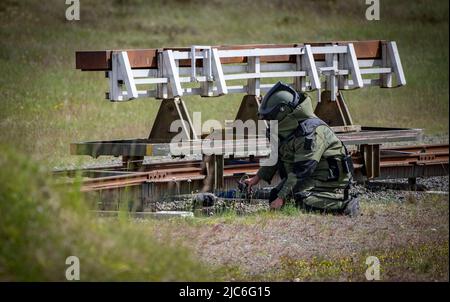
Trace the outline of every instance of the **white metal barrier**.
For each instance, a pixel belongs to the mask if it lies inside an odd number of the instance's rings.
[[[192,46],[189,51],[166,50],[158,52],[158,66],[154,69],[132,69],[126,51],[113,51],[112,56],[112,70],[107,72],[110,86],[108,97],[111,101],[124,101],[144,97],[163,99],[179,98],[185,95],[197,95],[208,97],[236,93],[242,93],[258,96],[270,89],[275,83],[269,82],[274,79],[286,78],[291,79],[293,87],[299,91],[310,91],[323,89],[331,91],[331,97],[334,101],[338,90],[344,90],[360,88],[368,86],[391,87],[404,86],[406,82],[396,43],[392,41],[383,45],[381,59],[366,59],[358,60],[352,43],[322,46],[303,45],[298,47],[230,50],[221,50],[208,46]],[[262,63],[260,58],[267,56],[288,56],[295,56],[295,63]],[[221,64],[221,58],[232,58],[235,57],[247,57],[246,63],[238,64]],[[179,60],[191,60],[191,67],[179,67]],[[316,62],[313,57],[317,54],[325,55],[325,60]],[[229,84],[230,81],[247,81],[243,84]],[[202,60],[202,67],[196,67],[196,60]],[[261,83],[261,79],[268,79],[266,84]]]

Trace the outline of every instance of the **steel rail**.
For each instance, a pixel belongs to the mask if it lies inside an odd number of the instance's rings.
[[[145,164],[141,167],[141,171],[123,171],[123,166],[110,166],[102,168],[62,171],[56,171],[57,176],[64,174],[72,176],[80,172],[82,177],[81,192],[104,190],[140,185],[144,183],[153,183],[159,186],[168,183],[198,181],[203,181],[206,176],[201,160],[185,160],[175,162],[171,161]],[[410,178],[424,176],[433,176],[448,175],[449,155],[449,144],[439,145],[400,146],[381,148],[380,153],[380,178]],[[258,158],[251,161],[237,161],[229,160],[225,162],[223,174],[225,179],[235,179],[238,175],[249,174],[255,174],[259,167]],[[363,173],[362,155],[355,151],[353,155],[355,169],[357,173]]]

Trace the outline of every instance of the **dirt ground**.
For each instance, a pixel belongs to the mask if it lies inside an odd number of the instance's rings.
[[[351,261],[356,268],[363,267],[365,263],[357,263],[370,254],[380,258],[381,265],[386,264],[385,273],[381,280],[448,280],[448,256],[449,216],[448,195],[439,195],[423,194],[404,198],[400,201],[384,202],[369,200],[362,201],[362,216],[352,219],[347,217],[306,213],[295,211],[276,213],[264,212],[245,216],[221,216],[213,218],[196,218],[187,221],[179,220],[152,222],[146,222],[161,240],[174,239],[191,248],[205,262],[218,266],[237,267],[241,275],[236,278],[264,280],[272,279],[315,280],[314,272],[321,272],[325,274],[321,279],[340,280],[363,279],[364,275],[348,271],[340,273],[339,270],[345,270],[345,261]],[[319,263],[314,269],[308,268],[308,275],[301,274],[305,263],[310,266]],[[321,264],[338,271],[330,275],[328,271],[320,269]]]

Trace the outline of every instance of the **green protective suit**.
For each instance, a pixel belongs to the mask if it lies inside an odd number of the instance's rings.
[[[279,146],[278,163],[273,166],[261,166],[257,173],[260,178],[270,183],[277,170],[282,180],[272,192],[271,201],[278,197],[286,200],[293,197],[305,207],[325,211],[338,211],[343,210],[348,201],[345,189],[349,188],[351,181],[351,173],[343,166],[346,150],[343,144],[329,127],[322,124],[314,128],[310,135],[305,136],[299,135],[293,135],[301,122],[313,118],[318,118],[314,115],[310,97],[305,95],[306,99],[290,113],[282,112],[283,116],[279,119],[278,128]]]

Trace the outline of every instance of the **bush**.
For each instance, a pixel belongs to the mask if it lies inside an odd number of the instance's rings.
[[[211,271],[193,259],[188,250],[167,239],[163,245],[146,232],[143,227],[126,219],[107,221],[96,218],[90,213],[77,187],[70,188],[56,184],[49,173],[27,159],[8,148],[0,146],[0,239],[0,281],[56,281],[65,280],[65,272],[68,266],[65,262],[67,257],[73,255],[80,259],[80,281],[104,280],[168,281],[175,280],[184,280],[195,281],[211,279]]]

